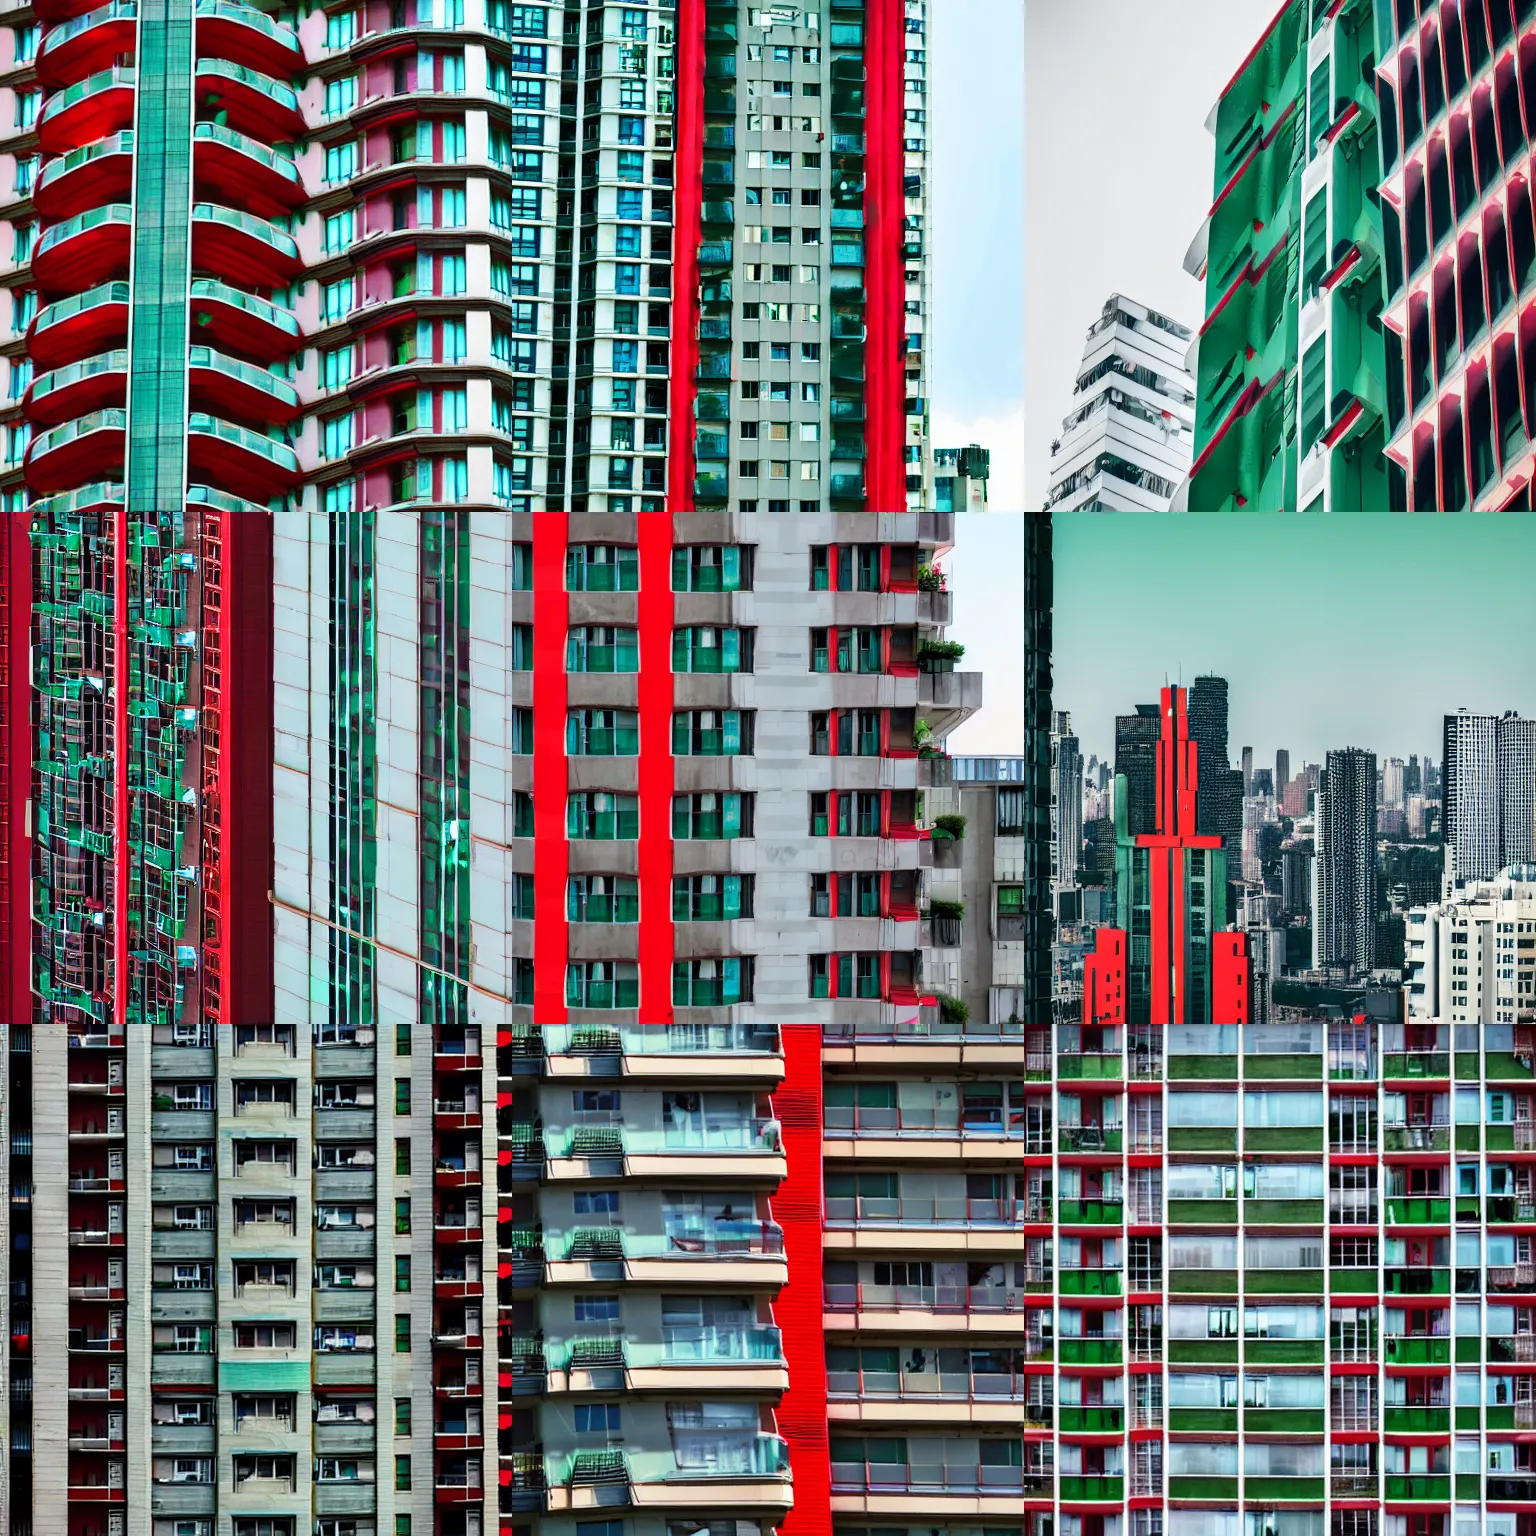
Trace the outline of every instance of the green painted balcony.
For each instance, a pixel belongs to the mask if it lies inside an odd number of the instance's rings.
[[[1168,1080],[1236,1081],[1239,1075],[1238,1058],[1234,1055],[1169,1054],[1166,1062]]]
[[[1169,1408],[1167,1412],[1167,1428],[1174,1432],[1203,1432],[1236,1433],[1238,1429],[1238,1411],[1234,1408],[1229,1409],[1211,1408]]]
[[[1167,1347],[1169,1365],[1190,1364],[1224,1364],[1237,1365],[1239,1356],[1239,1347],[1237,1339],[1169,1339]]]
[[[1480,1128],[1476,1125],[1459,1125],[1454,1128],[1455,1150],[1477,1152],[1481,1147]]]
[[[1056,1057],[1057,1074],[1059,1081],[1120,1081],[1123,1076],[1122,1057],[1118,1054],[1069,1053]]]
[[[1396,1225],[1449,1225],[1451,1221],[1451,1203],[1449,1199],[1426,1197],[1396,1197],[1388,1196],[1385,1202],[1387,1209],[1386,1218],[1389,1223]]]
[[[1062,1126],[1058,1128],[1058,1149],[1064,1153],[1120,1153],[1123,1149],[1123,1132],[1120,1127]]]
[[[1529,1083],[1536,1074],[1536,1061],[1507,1052],[1487,1050],[1484,1056],[1484,1073],[1488,1081],[1511,1081]],[[1463,1074],[1458,1069],[1458,1076],[1477,1077],[1475,1058],[1473,1071]]]
[[[1382,1150],[1387,1153],[1432,1151],[1441,1152],[1450,1150],[1451,1140],[1451,1126],[1446,1125],[1390,1125],[1382,1127]]]
[[[1244,1281],[1246,1292],[1253,1295],[1320,1294],[1324,1287],[1324,1272],[1320,1269],[1299,1270],[1291,1269],[1251,1269],[1245,1272]]]
[[[1236,1225],[1238,1217],[1238,1205],[1236,1200],[1206,1199],[1171,1199],[1167,1202],[1168,1220],[1169,1224],[1215,1224]]]
[[[1244,1480],[1243,1496],[1246,1500],[1259,1502],[1322,1501],[1325,1496],[1325,1479],[1321,1477],[1250,1477]]]
[[[1243,1415],[1243,1431],[1252,1434],[1320,1434],[1324,1428],[1325,1412],[1320,1409],[1246,1408]]]
[[[1125,1410],[1123,1406],[1113,1405],[1095,1406],[1062,1404],[1057,1407],[1058,1426],[1061,1433],[1121,1433],[1124,1429]]]
[[[1120,1476],[1073,1476],[1063,1475],[1058,1479],[1059,1497],[1063,1502],[1122,1502],[1124,1497],[1124,1479]]]
[[[1385,1476],[1384,1498],[1389,1502],[1449,1502],[1451,1494],[1451,1481],[1449,1476],[1424,1475],[1420,1474],[1407,1475],[1390,1473]]]
[[[1123,1225],[1123,1202],[1116,1200],[1086,1200],[1061,1198],[1058,1203],[1058,1221],[1064,1225]]]
[[[1455,1497],[1458,1502],[1477,1503],[1482,1499],[1482,1484],[1480,1475],[1476,1473],[1457,1473],[1454,1480]]]
[[[1059,1291],[1062,1296],[1122,1296],[1122,1273],[1117,1269],[1064,1269],[1059,1272]]]
[[[1451,1361],[1451,1341],[1449,1337],[1406,1336],[1402,1337],[1390,1337],[1385,1340],[1385,1358],[1387,1363],[1395,1365],[1448,1365]]]
[[[1235,1152],[1237,1145],[1237,1132],[1235,1127],[1169,1127],[1166,1132],[1168,1151],[1218,1151]]]
[[[1324,1363],[1325,1340],[1275,1339],[1250,1339],[1245,1341],[1244,1360],[1247,1365],[1312,1364],[1320,1365]]]
[[[1333,1291],[1354,1294],[1373,1294],[1377,1291],[1378,1280],[1377,1273],[1374,1269],[1360,1270],[1333,1269],[1330,1273],[1330,1287]]]
[[[1250,1225],[1274,1224],[1309,1225],[1321,1225],[1324,1220],[1324,1204],[1323,1200],[1293,1199],[1259,1199],[1245,1198],[1243,1220]]]
[[[1412,1052],[1388,1052],[1383,1059],[1383,1080],[1433,1080],[1449,1078],[1451,1065],[1449,1053],[1440,1051],[1416,1051]]]
[[[1063,1365],[1118,1365],[1122,1363],[1123,1346],[1120,1338],[1063,1337],[1057,1340],[1059,1361]]]
[[[1407,1434],[1448,1433],[1450,1429],[1450,1407],[1398,1406],[1386,1405],[1383,1410],[1383,1428],[1386,1433]]]
[[[1457,1431],[1477,1432],[1481,1426],[1480,1412],[1476,1406],[1458,1407],[1454,1410],[1454,1426]],[[1495,1425],[1493,1417],[1496,1410],[1489,1408],[1488,1413],[1488,1428],[1513,1428],[1513,1409],[1497,1410],[1511,1415],[1508,1421]]]
[[[1391,1295],[1450,1295],[1450,1269],[1422,1268],[1396,1268],[1383,1271],[1384,1291]]]
[[[1187,1269],[1180,1268],[1168,1271],[1168,1291],[1173,1294],[1235,1295],[1239,1286],[1237,1272],[1232,1270],[1196,1268]]]
[[[1509,1124],[1490,1124],[1485,1127],[1485,1149],[1490,1152],[1516,1151],[1516,1126]],[[1527,1122],[1522,1125],[1522,1135],[1529,1135],[1531,1123]]]
[[[1171,1476],[1168,1480],[1168,1496],[1173,1499],[1220,1501],[1236,1503],[1238,1496],[1239,1481],[1236,1476],[1228,1477],[1199,1475],[1201,1476]]]
[[[1246,1080],[1320,1080],[1323,1075],[1323,1059],[1321,1055],[1305,1054],[1256,1054],[1244,1056],[1244,1075]]]
[[[1323,1148],[1323,1127],[1246,1127],[1243,1134],[1243,1147],[1245,1152],[1320,1152]]]

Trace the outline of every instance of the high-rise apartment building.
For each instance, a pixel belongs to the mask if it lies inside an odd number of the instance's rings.
[[[1228,688],[1226,679],[1209,675],[1196,678],[1188,693],[1189,735],[1199,746],[1199,794],[1198,813],[1200,833],[1222,837],[1230,862],[1235,868],[1241,853],[1243,774],[1230,765],[1228,737]]]
[[[1084,960],[1083,1027],[1130,1023],[1249,1022],[1252,974],[1244,934],[1228,931],[1227,856],[1219,837],[1198,832],[1199,748],[1191,730],[1185,689],[1165,687],[1161,693],[1153,829],[1137,835],[1129,830],[1125,800],[1116,793],[1115,926],[1096,930],[1094,951]]]
[[[1159,705],[1137,705],[1135,714],[1116,717],[1114,775],[1115,817],[1120,818],[1120,801],[1125,803],[1124,817],[1126,830],[1133,835],[1152,831],[1155,825],[1157,756],[1161,730]]]
[[[0,966],[7,1067],[12,1211],[2,1524],[24,1536],[479,1536],[512,1528],[522,1472],[520,1166],[509,1080],[532,1023],[569,1033],[575,1057],[644,1021],[685,1040],[754,1042],[766,1018],[937,1026],[921,793],[944,774],[943,741],[981,696],[947,641],[949,516],[934,511],[927,428],[925,7],[916,1],[816,6],[380,0],[272,15],[232,0],[52,0],[0,22],[0,211],[9,389],[0,410],[0,775]],[[788,1487],[766,1422],[772,1379],[654,1384],[639,1425],[688,1477],[729,1441],[762,1476],[741,1520],[771,1517]],[[634,1104],[709,1149],[745,1102],[751,1153],[724,1205],[748,1210],[777,1166],[762,1115],[771,1079],[755,1063],[692,1099],[688,1071]],[[594,1351],[580,1411],[536,1427],[567,1460],[549,1486],[609,1488],[607,1354]],[[618,1102],[603,1083],[548,1115],[572,1181],[611,1154]],[[751,1287],[712,1271],[693,1342],[726,1335]],[[699,1165],[651,1165],[658,1200]],[[603,1299],[582,1306],[581,1337],[607,1334]],[[498,1149],[513,1202],[496,1222]],[[696,1486],[656,1520],[692,1518]],[[580,1213],[603,1250],[606,1207]]]
[[[1458,882],[1492,880],[1499,870],[1500,808],[1498,760],[1498,718],[1491,715],[1478,715],[1464,709],[1444,717],[1443,841],[1446,850],[1448,878]]]
[[[1536,721],[1507,712],[1497,722],[1495,739],[1499,804],[1499,869],[1536,862]]]
[[[1274,775],[1274,792],[1277,798],[1283,797],[1287,786],[1290,780],[1290,755],[1288,749],[1278,749],[1276,753]]]
[[[1241,749],[1240,762],[1244,796],[1254,793],[1253,786],[1254,771],[1253,760],[1253,749],[1247,745]]]
[[[1053,609],[1053,519],[1048,516],[1025,516],[1022,525],[1023,557],[1022,587],[1024,646],[1023,669],[1023,774],[1017,824],[1023,827],[1021,880],[1023,905],[1020,1014],[1025,1019],[1046,1019],[1052,1004],[1052,961],[1053,927],[1049,867],[1051,669]]]
[[[937,449],[933,451],[934,510],[960,512],[984,512],[988,510],[988,486],[990,475],[990,452],[974,443],[958,449]]]
[[[1471,882],[1455,891],[1448,900],[1411,908],[1405,915],[1405,987],[1409,1018],[1504,1026],[1518,1025],[1529,1040],[1536,1014],[1536,867],[1525,865],[1504,870],[1495,880]]]
[[[1075,887],[1082,845],[1083,761],[1078,738],[1072,733],[1070,713],[1056,710],[1052,718],[1051,747],[1051,871],[1054,890]]]
[[[1114,294],[1088,332],[1075,384],[1073,411],[1063,419],[1061,435],[1053,444],[1046,508],[1062,512],[1167,510],[1189,468],[1194,384],[1183,363],[1191,335],[1187,327],[1122,295]]]
[[[1373,753],[1355,748],[1329,751],[1317,790],[1313,903],[1313,967],[1340,967],[1359,973],[1369,972],[1376,964],[1376,761]]]

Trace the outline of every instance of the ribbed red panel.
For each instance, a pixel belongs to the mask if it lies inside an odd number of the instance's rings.
[[[702,164],[705,48],[705,0],[677,0],[677,46],[675,188],[670,399],[670,430],[668,480],[668,508],[673,511],[693,511],[695,460],[694,423],[699,320],[698,247],[701,230]]]
[[[823,1323],[823,1223],[821,1030],[818,1025],[788,1024],[781,1026],[786,1064],[785,1081],[774,1097],[775,1113],[781,1123],[788,1173],[774,1200],[774,1214],[784,1233],[788,1283],[775,1305],[789,1374],[789,1387],[778,1409],[779,1430],[789,1444],[794,1485],[794,1506],[782,1527],[782,1536],[825,1536],[831,1531],[827,1391]]]
[[[30,973],[30,851],[27,809],[31,788],[30,673],[31,555],[26,514],[7,514],[0,564],[4,630],[0,642],[5,649],[0,674],[4,681],[3,718],[5,804],[3,866],[0,870],[0,909],[4,914],[4,931],[0,935],[0,1005],[5,1008],[5,1023],[25,1024],[31,1022]]]
[[[565,822],[568,782],[565,743],[567,700],[565,653],[568,610],[565,575],[568,524],[564,513],[543,512],[532,514],[534,599],[533,641],[534,729],[533,786],[535,846],[534,899],[535,1021],[540,1024],[565,1022],[564,978],[567,950],[565,910],[568,857]]]
[[[1246,933],[1222,932],[1212,935],[1212,986],[1213,992],[1212,1021],[1219,1024],[1245,1024],[1251,1021],[1251,959],[1248,952],[1248,938]]]
[[[904,11],[902,0],[870,0],[867,11],[865,122],[866,140],[865,240],[866,310],[867,506],[874,512],[904,511],[906,507],[904,448],[905,346],[904,209]]]
[[[226,514],[223,605],[220,621],[223,676],[220,700],[220,766],[226,933],[221,1001],[224,1023],[270,1023],[273,1014],[273,921],[269,897],[273,882],[272,525],[270,513],[243,512]]]
[[[641,513],[637,517],[640,588],[638,600],[638,637],[641,666],[638,695],[640,720],[638,877],[640,906],[638,949],[640,960],[640,1022],[646,1025],[672,1022],[671,971],[673,961],[671,802],[674,784],[670,740],[673,691],[671,664],[673,605],[671,590],[672,518],[664,513]]]

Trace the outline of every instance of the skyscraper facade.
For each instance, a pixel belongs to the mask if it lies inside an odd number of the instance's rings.
[[[1016,825],[1023,839],[1020,872],[1023,908],[1020,1013],[1024,1019],[1047,1018],[1051,1007],[1053,923],[1049,871],[1049,841],[1054,563],[1052,519],[1046,515],[1023,518],[1023,711],[1024,773]]]
[[[1226,854],[1218,837],[1198,832],[1199,746],[1191,733],[1185,690],[1165,687],[1161,697],[1155,779],[1154,826],[1148,833],[1130,833],[1123,798],[1116,795],[1116,926],[1100,928],[1084,965],[1083,1024],[1087,1026],[1148,1023],[1246,1023],[1250,1020],[1251,970],[1244,934],[1228,931]]]
[[[1114,769],[1115,816],[1120,819],[1120,801],[1125,801],[1124,819],[1127,831],[1133,834],[1152,831],[1155,824],[1157,753],[1161,730],[1158,705],[1137,705],[1135,714],[1116,717],[1116,739]]]
[[[1122,295],[1114,294],[1088,332],[1074,388],[1073,409],[1062,421],[1061,436],[1053,443],[1046,509],[1064,512],[1167,510],[1189,467],[1194,383],[1184,366],[1191,333],[1187,327]]]
[[[1536,721],[1507,712],[1497,721],[1495,738],[1499,807],[1499,869],[1536,863]]]
[[[1443,841],[1448,855],[1448,873],[1458,882],[1489,880],[1498,872],[1500,827],[1497,716],[1473,714],[1465,709],[1444,717]]]
[[[1278,749],[1276,753],[1274,775],[1274,792],[1277,798],[1283,797],[1287,786],[1290,780],[1290,755],[1287,749]]]
[[[277,16],[228,0],[54,3],[12,9],[1,32],[9,393],[1,411],[0,951],[11,1189],[32,1195],[9,1244],[5,1528],[86,1536],[480,1536],[519,1521],[528,1447],[548,1441],[538,1483],[611,1504],[609,1353],[576,1351],[579,1412],[530,1421],[519,1396],[527,1304],[519,1092],[532,1024],[568,1032],[576,1062],[640,1022],[754,1056],[758,1018],[937,1026],[922,872],[935,857],[919,794],[946,773],[943,740],[980,699],[944,635],[951,518],[933,510],[927,424],[925,8],[396,1]],[[740,1518],[767,1519],[787,1501],[768,1370],[713,1396],[664,1375],[637,1426],[634,1488],[728,1452],[758,1474]],[[743,1144],[735,1213],[764,1202],[777,1167],[767,1071],[754,1059],[700,1096],[693,1062],[640,1099],[660,1146]],[[611,1166],[620,1101],[603,1084],[548,1111],[570,1181]],[[731,1327],[760,1272],[747,1269],[716,1311],[701,1285],[694,1344]],[[690,1207],[667,1228],[659,1204],[644,1217],[662,1249],[721,1214]],[[649,1170],[686,1202],[705,1195],[687,1162]],[[576,1208],[601,1262],[615,1204]],[[659,1528],[724,1491],[677,1486]],[[608,1333],[607,1293],[579,1305],[582,1339]]]
[[[1328,753],[1319,782],[1316,803],[1316,847],[1313,895],[1313,963],[1315,967],[1341,967],[1361,974],[1374,968],[1376,943],[1376,762],[1374,754],[1354,747]]]
[[[1083,761],[1078,739],[1071,731],[1070,713],[1055,710],[1052,717],[1052,876],[1055,889],[1075,887],[1082,844]]]
[[[1234,868],[1241,853],[1243,774],[1231,767],[1228,742],[1228,691],[1226,679],[1209,675],[1196,678],[1188,693],[1189,736],[1199,745],[1199,830],[1204,834],[1221,837]]]

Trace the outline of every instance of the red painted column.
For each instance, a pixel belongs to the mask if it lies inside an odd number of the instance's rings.
[[[33,764],[30,685],[31,551],[26,514],[8,514],[0,556],[4,566],[1,588],[5,597],[3,647],[5,696],[3,700],[5,812],[1,904],[6,926],[0,936],[0,1002],[7,1022],[22,1024],[31,1021],[31,854],[28,812]]]
[[[1212,1022],[1219,1024],[1245,1024],[1251,1021],[1251,958],[1248,952],[1247,934],[1238,932],[1221,932],[1212,937],[1212,969],[1213,991]]]
[[[881,513],[906,510],[904,447],[905,413],[905,355],[904,196],[904,12],[902,0],[870,0],[866,11],[865,94],[866,164],[865,208],[867,480],[867,508]]]
[[[639,612],[639,708],[640,722],[638,871],[640,907],[638,934],[642,1025],[672,1022],[671,970],[673,961],[671,804],[674,784],[671,753],[673,600],[671,592],[672,518],[666,513],[642,513],[637,516],[640,578]]]
[[[788,1173],[774,1200],[774,1216],[783,1230],[789,1282],[775,1304],[790,1384],[778,1408],[779,1430],[789,1444],[795,1501],[781,1528],[782,1536],[825,1536],[832,1530],[823,1301],[822,1043],[820,1025],[788,1024],[780,1026],[787,1074],[773,1101],[781,1126]]]
[[[565,571],[568,523],[564,512],[532,513],[534,599],[533,644],[534,723],[533,792],[536,853],[534,880],[534,1002],[536,1023],[564,1023],[566,1015],[564,983],[567,949],[565,904],[568,857],[566,822],[568,783],[565,736],[568,700],[565,656],[568,616]]]
[[[269,898],[273,881],[272,513],[231,512],[224,514],[223,606],[219,617],[222,687],[219,703],[221,841],[224,865],[220,875],[224,896],[222,1023],[261,1023],[273,1019],[273,916]]]
[[[698,248],[701,230],[702,170],[705,46],[705,0],[679,0],[677,11],[676,142],[674,158],[675,182],[672,321],[669,401],[668,506],[671,511],[691,511],[694,507],[695,444],[694,418],[700,306]]]

